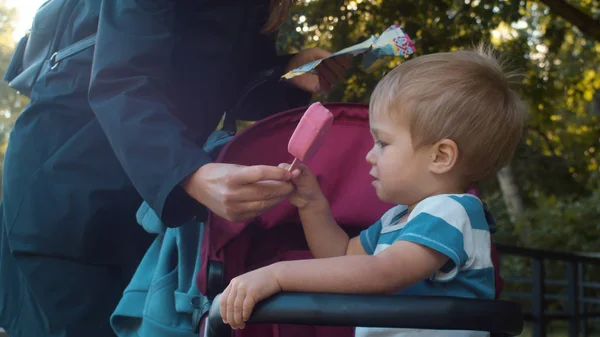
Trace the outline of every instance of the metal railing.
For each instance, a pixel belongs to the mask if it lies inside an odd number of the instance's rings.
[[[532,337],[543,337],[547,335],[548,323],[554,320],[567,320],[569,337],[588,336],[588,319],[593,318],[600,318],[600,297],[586,296],[586,292],[593,292],[600,293],[600,282],[585,281],[586,266],[600,266],[600,258],[599,254],[564,253],[498,244],[497,246],[501,259],[507,256],[516,256],[530,259],[531,277],[520,276],[515,278],[505,277],[505,290],[502,294],[503,298],[521,301],[530,300],[531,307],[524,306],[525,320],[532,323]],[[546,263],[551,261],[566,263],[565,279],[548,279],[546,271]],[[510,286],[527,286],[531,291],[509,291]],[[547,304],[551,301],[558,303],[562,310],[549,310]],[[557,286],[563,288],[563,291],[555,292],[547,292],[547,286]],[[596,310],[587,310],[588,307],[597,306]],[[500,271],[504,276],[507,273]]]

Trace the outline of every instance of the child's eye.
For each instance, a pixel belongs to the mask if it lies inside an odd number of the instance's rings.
[[[381,148],[386,147],[384,146],[388,145],[380,140],[378,140],[374,143],[377,143],[375,144]]]

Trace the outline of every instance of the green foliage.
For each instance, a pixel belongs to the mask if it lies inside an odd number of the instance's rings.
[[[535,191],[533,192],[532,204],[525,210],[524,214],[513,223],[509,221],[501,195],[497,190],[487,194],[486,200],[492,209],[499,210],[494,215],[499,224],[496,238],[498,242],[532,248],[551,250],[582,252],[597,252],[600,245],[600,188],[592,190],[587,196],[569,196],[559,197]]]
[[[541,194],[537,197],[535,207],[530,207],[520,219],[515,223],[513,232],[519,243],[525,246],[535,248],[555,249],[559,246],[561,250],[590,252],[597,251],[600,246],[600,221],[598,217],[600,213],[600,189],[593,192],[590,196],[583,198],[572,197],[568,198],[560,198]]]

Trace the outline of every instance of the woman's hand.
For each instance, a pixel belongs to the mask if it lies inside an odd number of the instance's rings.
[[[324,60],[316,69],[316,74],[308,73],[292,78],[289,82],[295,86],[308,92],[315,93],[328,93],[339,80],[344,77],[346,70],[351,66],[351,59],[347,55]],[[332,53],[320,48],[312,48],[301,51],[290,60],[286,68],[286,72],[290,71],[310,62],[330,56]]]
[[[182,185],[185,191],[193,198],[207,207],[214,213],[230,221],[238,222],[252,219],[286,199],[294,191],[294,187],[290,180],[293,178],[293,174],[282,168],[271,166],[244,166],[220,163],[210,163],[203,166],[185,180]]]

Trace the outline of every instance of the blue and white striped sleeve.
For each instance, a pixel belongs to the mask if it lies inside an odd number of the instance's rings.
[[[453,262],[454,266],[460,268],[465,264],[468,258],[464,243],[464,233],[471,231],[470,217],[464,207],[455,199],[447,195],[440,195],[428,198],[419,203],[411,213],[406,224],[401,233],[395,240],[410,241],[433,249],[445,255]]]
[[[378,220],[377,222],[361,232],[360,237],[361,244],[363,248],[368,255],[373,255],[375,251],[381,232],[382,226],[382,221]]]

